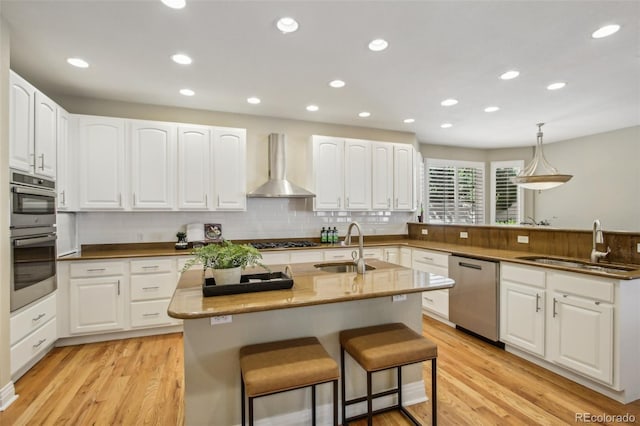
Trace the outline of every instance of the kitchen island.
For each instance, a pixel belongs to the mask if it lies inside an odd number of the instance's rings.
[[[367,263],[376,268],[361,275],[354,273],[331,273],[317,270],[312,263],[291,264],[294,285],[291,289],[213,297],[202,297],[202,271],[186,271],[181,277],[168,309],[169,316],[184,319],[185,425],[211,424],[220,425],[236,425],[240,423],[240,386],[238,352],[243,345],[307,336],[316,336],[334,359],[339,360],[338,334],[340,330],[391,322],[402,322],[421,333],[421,292],[453,287],[454,282],[447,278],[371,259]],[[255,400],[256,419],[269,418],[271,424],[297,424],[310,418],[310,389],[302,389]],[[403,368],[405,405],[426,401],[421,364]],[[365,389],[365,374],[357,374],[359,367],[347,357],[347,371],[357,373],[346,378],[348,395],[363,394]],[[331,419],[330,390],[328,386],[319,386],[317,397],[319,424],[329,424]],[[395,375],[390,370],[374,376],[374,391],[393,387]],[[348,415],[365,412],[364,404],[349,407]],[[271,267],[272,271],[284,271],[285,265]],[[394,301],[392,296],[399,296],[400,300]]]

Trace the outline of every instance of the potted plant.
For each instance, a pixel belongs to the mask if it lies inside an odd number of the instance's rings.
[[[220,243],[210,244],[195,249],[191,252],[195,257],[187,262],[181,271],[185,271],[195,264],[200,263],[203,267],[203,272],[205,275],[209,269],[217,285],[226,284],[235,284],[240,283],[241,275],[241,270],[253,266],[260,266],[267,270],[269,269],[261,262],[262,256],[258,250],[250,245],[234,244],[230,241],[225,240]]]

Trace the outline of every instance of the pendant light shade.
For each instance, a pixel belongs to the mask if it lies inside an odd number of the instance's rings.
[[[537,190],[551,189],[567,182],[574,176],[571,175],[559,174],[556,168],[550,165],[544,155],[542,145],[542,138],[543,134],[541,130],[544,123],[538,123],[537,143],[535,148],[534,157],[530,163],[515,177],[510,179],[513,183],[523,188]]]

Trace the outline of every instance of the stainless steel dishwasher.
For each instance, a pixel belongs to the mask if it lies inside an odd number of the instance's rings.
[[[449,291],[449,320],[458,326],[494,342],[498,342],[499,324],[499,309],[498,264],[494,262],[456,256],[449,256],[449,277],[455,280],[455,285]]]

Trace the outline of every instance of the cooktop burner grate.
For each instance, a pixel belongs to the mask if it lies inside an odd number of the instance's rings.
[[[277,241],[275,242],[269,242],[251,243],[252,246],[258,249],[265,249],[286,248],[290,248],[313,247],[320,245],[314,242],[308,241]]]

